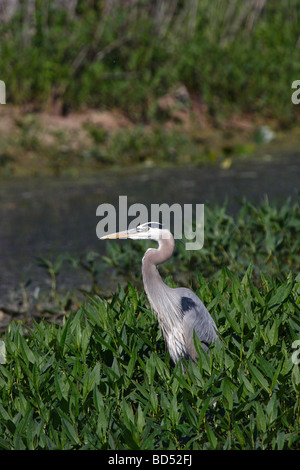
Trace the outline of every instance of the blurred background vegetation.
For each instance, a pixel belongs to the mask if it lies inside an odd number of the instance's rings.
[[[0,137],[0,175],[49,173],[54,175],[105,166],[130,165],[143,165],[200,163],[240,155],[252,155],[257,143],[272,140],[276,132],[296,131],[299,120],[299,107],[291,103],[292,82],[300,78],[300,0],[294,0],[232,0],[228,2],[203,0],[182,1],[178,0],[127,0],[122,2],[114,0],[62,0],[44,1],[0,0],[0,79],[6,83],[6,106],[1,106]]]
[[[145,121],[165,117],[157,105],[157,99],[182,84],[187,89],[195,107],[207,113],[217,123],[233,112],[256,114],[277,120],[283,126],[291,125],[296,117],[297,107],[291,105],[291,82],[300,76],[299,50],[300,46],[300,2],[280,0],[233,0],[229,2],[202,0],[181,1],[177,0],[127,0],[122,2],[114,0],[66,0],[43,1],[1,0],[0,5],[0,35],[1,79],[7,83],[7,102],[31,106],[33,110],[57,109],[63,114],[85,107],[100,108],[121,108],[132,120]],[[184,106],[186,97],[183,93],[182,100]]]

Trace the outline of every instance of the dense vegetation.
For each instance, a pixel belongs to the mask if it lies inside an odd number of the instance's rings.
[[[4,449],[238,449],[299,449],[300,405],[300,386],[299,351],[300,320],[299,229],[300,221],[299,206],[288,202],[279,209],[266,203],[256,209],[245,201],[237,218],[233,220],[222,207],[206,217],[206,247],[191,256],[192,269],[196,274],[194,286],[216,321],[221,338],[207,356],[196,342],[200,357],[198,364],[188,363],[185,375],[179,365],[174,367],[165,348],[161,333],[143,292],[128,283],[124,290],[121,286],[112,297],[106,299],[95,294],[88,296],[77,312],[68,312],[62,325],[41,321],[30,328],[25,324],[13,322],[2,339],[6,348],[6,364],[0,365],[0,447]],[[125,269],[125,262],[133,263],[132,247],[136,247],[135,257],[140,261],[139,243],[135,242],[114,252]],[[190,268],[188,255],[182,251],[176,261],[179,271]],[[175,282],[170,275],[166,281],[173,286]],[[169,266],[172,274],[175,265],[170,262]],[[94,276],[96,268],[90,264]]]
[[[299,205],[288,201],[279,208],[266,202],[257,207],[244,200],[235,219],[227,214],[226,205],[205,212],[205,246],[198,252],[186,252],[183,244],[177,242],[175,256],[159,269],[169,285],[185,285],[193,288],[206,305],[218,325],[220,339],[207,356],[195,339],[200,362],[186,364],[186,373],[172,364],[156,320],[150,309],[141,284],[140,261],[148,242],[108,242],[106,257],[91,252],[77,260],[63,254],[56,260],[38,259],[51,278],[52,314],[63,315],[63,322],[47,322],[37,294],[34,305],[45,318],[12,322],[0,339],[0,449],[299,449],[300,413],[300,371],[299,367],[300,311],[300,218]],[[203,154],[198,145],[202,138],[197,132],[187,137],[175,129],[167,132],[161,124],[171,116],[159,104],[159,98],[183,85],[188,94],[178,97],[177,105],[208,117],[215,126],[234,113],[274,120],[284,126],[291,126],[297,118],[298,107],[291,104],[291,83],[300,77],[299,49],[300,1],[208,1],[84,0],[17,2],[14,14],[0,17],[0,77],[7,85],[7,101],[25,109],[25,116],[14,120],[19,132],[9,134],[0,151],[0,166],[7,167],[17,155],[37,156],[36,168],[45,155],[56,174],[76,156],[74,166],[84,160],[88,167],[93,160],[105,164],[146,162],[199,163]],[[92,139],[92,145],[73,146],[76,131],[67,138],[63,131],[56,132],[48,147],[42,139],[38,111],[58,109],[62,114],[87,108],[110,109],[117,107],[137,126],[117,132],[110,138],[102,126],[86,123],[85,128]],[[78,309],[69,295],[60,291],[58,278],[61,266],[66,262],[91,274],[91,289]],[[111,275],[111,267],[121,283],[112,296],[101,291],[101,276]],[[206,153],[216,158],[208,144]],[[150,130],[144,125],[154,123]]]
[[[2,19],[0,26],[0,78],[7,83],[7,101],[19,104],[32,104],[36,110],[59,104],[63,113],[84,106],[105,108],[120,107],[133,119],[144,120],[163,117],[156,107],[156,99],[180,83],[185,85],[199,106],[205,105],[212,119],[221,119],[229,112],[257,113],[261,116],[276,118],[285,125],[293,123],[298,108],[291,105],[291,83],[300,77],[299,50],[299,1],[241,1],[221,2],[205,0],[181,1],[158,1],[131,0],[120,2],[109,0],[78,1],[74,2],[21,2],[14,15]]]

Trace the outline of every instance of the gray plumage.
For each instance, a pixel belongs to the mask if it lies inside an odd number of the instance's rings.
[[[159,245],[158,249],[150,248],[146,251],[142,261],[142,271],[144,287],[151,306],[155,313],[162,330],[171,358],[175,364],[180,360],[180,358],[197,360],[197,355],[194,343],[194,331],[200,340],[204,350],[207,351],[209,345],[217,340],[217,328],[214,321],[201,301],[195,293],[189,289],[185,288],[171,288],[165,284],[160,275],[157,266],[165,262],[172,256],[174,249],[174,239],[171,233],[156,222],[149,222],[133,229],[106,236],[101,238],[113,238],[152,239],[157,241]]]

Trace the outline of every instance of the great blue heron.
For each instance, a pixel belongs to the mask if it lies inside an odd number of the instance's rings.
[[[194,344],[194,330],[200,341],[206,352],[210,344],[217,340],[217,328],[214,321],[201,301],[195,293],[187,288],[170,288],[163,281],[156,266],[163,263],[172,256],[175,244],[174,239],[170,231],[166,229],[158,222],[147,222],[135,228],[101,237],[101,239],[149,239],[157,241],[159,245],[158,249],[150,248],[145,252],[142,262],[142,271],[144,287],[150,303],[159,321],[171,358],[175,364],[182,358],[187,359],[191,358],[195,361],[198,357]]]

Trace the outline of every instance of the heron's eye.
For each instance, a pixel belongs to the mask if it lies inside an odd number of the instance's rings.
[[[150,227],[145,227],[145,230],[148,231],[150,230]]]

